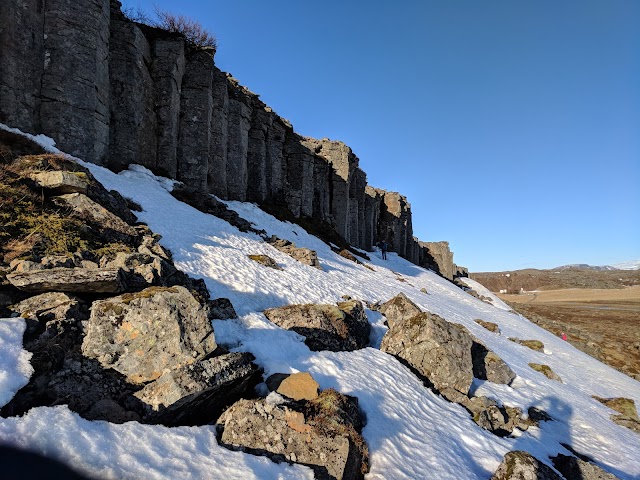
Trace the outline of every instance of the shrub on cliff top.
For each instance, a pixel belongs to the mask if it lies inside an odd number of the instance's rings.
[[[183,15],[179,15],[159,9],[156,5],[153,16],[139,9],[128,8],[123,10],[124,15],[130,20],[174,33],[178,33],[184,36],[187,43],[191,46],[197,48],[210,48],[217,49],[217,38],[207,30],[202,24],[195,20]]]

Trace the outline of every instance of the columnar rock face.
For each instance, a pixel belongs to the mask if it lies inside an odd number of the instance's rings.
[[[215,194],[221,198],[269,204],[289,211],[294,217],[309,217],[335,230],[348,243],[367,250],[384,238],[394,252],[419,265],[424,250],[413,236],[410,204],[401,194],[367,187],[366,174],[359,167],[359,159],[348,146],[339,141],[311,139],[294,133],[293,127],[229,74],[220,71],[213,63],[214,49],[193,48],[181,35],[133,22],[123,15],[119,0],[6,0],[0,12],[0,121],[32,133],[43,133],[56,139],[59,149],[118,171],[133,163],[141,164],[160,175],[178,179],[192,189]],[[452,278],[446,269],[439,270],[443,275]]]
[[[453,280],[454,276],[457,276],[457,268],[453,262],[453,254],[450,250],[448,242],[444,241],[438,242],[419,242],[420,252],[419,264],[425,268],[429,268],[433,270],[449,280]]]

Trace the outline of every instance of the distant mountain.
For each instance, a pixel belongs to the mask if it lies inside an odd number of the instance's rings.
[[[640,260],[634,260],[636,261],[632,261],[616,264],[612,266],[615,268],[621,270],[640,270]]]
[[[571,265],[566,265],[555,268],[551,270],[585,270],[604,271],[620,269],[618,267],[606,265],[604,266],[593,266],[586,264],[569,264]]]

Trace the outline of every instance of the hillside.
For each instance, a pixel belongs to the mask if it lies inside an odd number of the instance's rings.
[[[622,288],[635,285],[640,285],[640,272],[636,270],[598,270],[579,268],[564,268],[546,270],[528,269],[500,272],[478,272],[470,273],[470,277],[485,285],[491,292],[499,292],[504,289],[508,294],[519,293],[521,289],[526,291],[541,290],[552,290],[574,288],[609,289]]]
[[[107,190],[115,190],[140,209],[134,214],[161,238],[159,244],[170,252],[173,265],[192,277],[201,278],[212,298],[224,297],[231,301],[238,318],[212,320],[216,343],[232,353],[251,352],[265,379],[275,373],[309,372],[324,391],[331,388],[356,398],[367,421],[361,433],[368,447],[369,469],[366,478],[394,478],[489,479],[508,451],[525,450],[549,466],[561,468],[550,457],[581,455],[621,479],[636,479],[640,474],[640,435],[610,420],[617,413],[592,398],[626,397],[640,403],[640,383],[591,358],[516,313],[472,279],[466,282],[479,294],[491,299],[489,304],[471,296],[451,282],[392,253],[385,262],[376,251],[366,256],[339,255],[331,246],[294,224],[278,220],[251,203],[232,201],[225,204],[253,226],[243,231],[217,216],[201,212],[170,195],[177,184],[136,165],[117,174],[96,165],[80,162]],[[310,467],[294,463],[273,463],[267,458],[224,448],[213,425],[167,427],[131,421],[120,424],[86,420],[62,403],[33,408],[24,415],[0,418],[0,443],[30,449],[65,462],[84,474],[104,478],[313,478]],[[448,391],[438,376],[422,377],[393,355],[385,352],[392,332],[396,332],[390,310],[381,315],[378,305],[404,293],[420,310],[440,316],[458,339],[468,332],[509,366],[516,378],[504,383],[474,378],[466,393]],[[348,351],[313,351],[305,342],[305,335],[277,326],[263,313],[267,309],[298,304],[335,304],[347,298],[364,302],[366,319],[371,331],[366,347]],[[27,324],[20,318],[0,319],[0,403],[7,403],[31,377],[30,354],[22,349],[22,336]],[[483,398],[494,399],[493,412],[527,412],[509,432],[480,427],[465,406]],[[265,240],[274,235],[316,253],[320,268],[300,263]],[[249,255],[271,256],[277,268],[269,268],[252,260]],[[496,332],[480,325],[476,320],[496,324]],[[45,147],[52,151],[52,141],[39,138]],[[268,404],[271,412],[279,411],[278,405]],[[293,426],[306,432],[304,422]],[[413,319],[399,325],[412,326]],[[530,416],[533,423],[523,423]]]

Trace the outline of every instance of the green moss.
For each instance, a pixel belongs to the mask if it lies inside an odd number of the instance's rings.
[[[159,293],[164,292],[179,293],[178,289],[174,287],[163,287],[156,286],[152,287],[149,287],[141,291],[132,293],[126,293],[120,296],[122,304],[129,305],[133,300],[146,298],[150,298]]]
[[[540,351],[540,352],[544,351],[544,345],[541,341],[537,340],[521,340],[516,338],[510,337],[509,340],[524,346],[531,349],[535,351]]]

